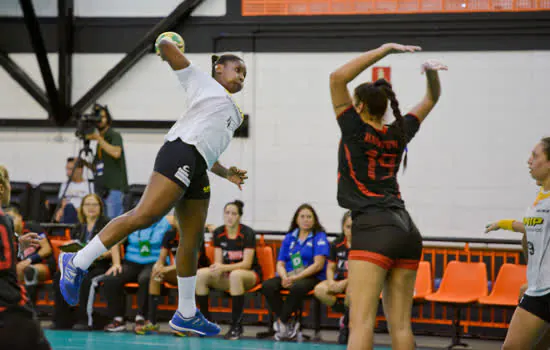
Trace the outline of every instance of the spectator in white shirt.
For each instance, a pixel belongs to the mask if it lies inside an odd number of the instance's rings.
[[[71,157],[67,159],[66,168],[66,175],[69,180],[61,185],[58,196],[61,201],[61,205],[55,214],[55,221],[62,223],[78,223],[78,218],[77,211],[84,197],[90,193],[94,193],[93,183],[83,178],[83,164],[77,161],[77,159]]]

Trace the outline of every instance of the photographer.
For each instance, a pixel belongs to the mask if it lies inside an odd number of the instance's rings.
[[[93,140],[97,141],[96,153],[91,167],[94,172],[96,193],[102,197],[105,203],[108,217],[115,218],[123,213],[123,195],[127,190],[128,184],[124,150],[122,137],[119,133],[111,128],[112,118],[106,106],[94,105],[94,114],[100,118],[96,125],[98,129],[84,137],[88,140]]]

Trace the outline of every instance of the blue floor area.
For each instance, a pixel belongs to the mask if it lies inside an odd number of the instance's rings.
[[[175,350],[179,349],[192,350],[289,350],[324,349],[340,350],[345,349],[344,345],[313,343],[309,343],[277,342],[269,340],[264,340],[244,339],[237,341],[230,341],[219,338],[210,338],[188,337],[180,338],[167,334],[140,336],[130,333],[81,332],[67,331],[59,331],[45,330],[46,336],[50,342],[53,350],[77,349],[82,350],[129,350],[168,349]],[[390,347],[376,347],[375,350],[390,350]]]

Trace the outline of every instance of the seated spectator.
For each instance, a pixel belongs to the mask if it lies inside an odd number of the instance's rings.
[[[4,211],[12,218],[14,225],[14,230],[18,235],[22,235],[31,232],[39,234],[40,240],[40,247],[30,247],[21,252],[19,256],[20,260],[16,266],[17,276],[20,283],[24,283],[26,287],[31,301],[35,302],[36,296],[36,285],[51,278],[56,270],[56,263],[53,254],[53,250],[45,231],[41,226],[31,221],[24,222],[22,217],[17,207],[11,206]]]
[[[159,257],[153,268],[149,286],[149,293],[148,318],[143,326],[136,326],[135,333],[141,335],[159,332],[160,326],[157,322],[157,311],[160,301],[163,282],[167,282],[173,285],[177,285],[177,281],[176,264],[170,264],[169,255],[176,256],[177,249],[179,245],[179,237],[178,230],[174,229],[166,232],[163,240],[161,252]],[[203,241],[198,260],[198,269],[210,266],[210,261],[206,254],[205,246]],[[216,228],[211,225],[207,224],[204,229],[211,232]],[[184,336],[184,333],[173,331],[175,335]]]
[[[93,324],[92,314],[93,306],[95,291],[92,287],[92,283],[96,277],[104,275],[111,265],[111,252],[108,251],[95,261],[89,269],[87,274],[84,278],[80,290],[79,306],[76,307],[76,324],[73,320],[73,317],[70,306],[66,303],[59,289],[59,284],[60,272],[56,273],[54,280],[55,300],[53,321],[55,329],[65,329],[72,328],[76,330],[86,330],[92,328]],[[87,194],[82,200],[82,204],[79,205],[78,214],[79,224],[71,230],[70,236],[72,240],[85,244],[89,243],[101,230],[110,221],[105,215],[103,202],[97,194]]]
[[[238,200],[224,205],[224,226],[219,227],[213,232],[214,252],[214,263],[208,267],[198,270],[197,275],[196,293],[199,308],[206,318],[211,319],[208,309],[210,288],[223,291],[229,290],[232,300],[232,324],[224,339],[235,340],[241,338],[243,332],[242,325],[242,317],[244,306],[244,295],[246,291],[261,282],[261,270],[255,253],[256,245],[256,239],[254,230],[246,225],[241,224],[244,203]]]
[[[139,308],[135,320],[135,329],[145,326],[145,320],[144,316],[148,314],[148,292],[151,273],[154,264],[159,258],[162,244],[165,233],[175,228],[175,220],[173,216],[166,216],[147,228],[136,231],[129,235],[124,245],[125,250],[124,261],[121,265],[120,250],[116,244],[111,250],[113,262],[112,267],[107,271],[106,276],[103,280],[105,296],[107,301],[109,316],[113,321],[104,328],[110,332],[118,332],[126,330],[126,324],[124,320],[125,313],[126,297],[124,291],[124,284],[136,281],[139,285],[137,295]]]
[[[289,233],[285,236],[280,249],[276,267],[278,276],[266,281],[262,284],[262,291],[271,309],[275,313],[276,319],[274,326],[276,340],[293,339],[300,327],[297,321],[293,327],[288,327],[291,316],[300,306],[309,292],[321,281],[325,279],[326,271],[325,272],[326,259],[329,254],[329,243],[324,229],[320,223],[317,215],[312,206],[308,204],[303,204],[296,210],[290,226]],[[282,289],[288,290],[289,294],[284,301],[280,293]]]
[[[345,305],[335,298],[337,294],[345,293],[348,285],[348,255],[351,244],[351,229],[352,225],[351,212],[347,211],[342,218],[342,233],[331,245],[329,259],[326,272],[326,280],[320,283],[314,288],[314,296],[324,304],[332,308],[336,311],[344,314],[340,321],[340,327],[338,341],[339,344],[347,344],[349,329],[348,325],[349,319],[348,298],[346,294]]]
[[[61,185],[58,196],[61,201],[61,205],[55,214],[55,221],[62,223],[79,223],[77,212],[83,199],[88,194],[94,192],[93,184],[83,178],[83,163],[77,162],[76,158],[71,157],[67,159],[66,168],[66,175],[69,180]]]

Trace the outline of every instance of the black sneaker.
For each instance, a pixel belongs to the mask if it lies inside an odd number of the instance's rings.
[[[236,340],[240,339],[243,333],[243,329],[241,325],[237,325],[239,326],[232,326],[229,331],[225,334],[224,339],[231,340]]]
[[[123,321],[121,322],[115,319],[113,319],[113,321],[105,327],[105,331],[112,332],[121,332],[126,330],[126,323]]]
[[[348,343],[349,331],[349,327],[345,326],[340,328],[338,336],[338,344],[346,344]]]

